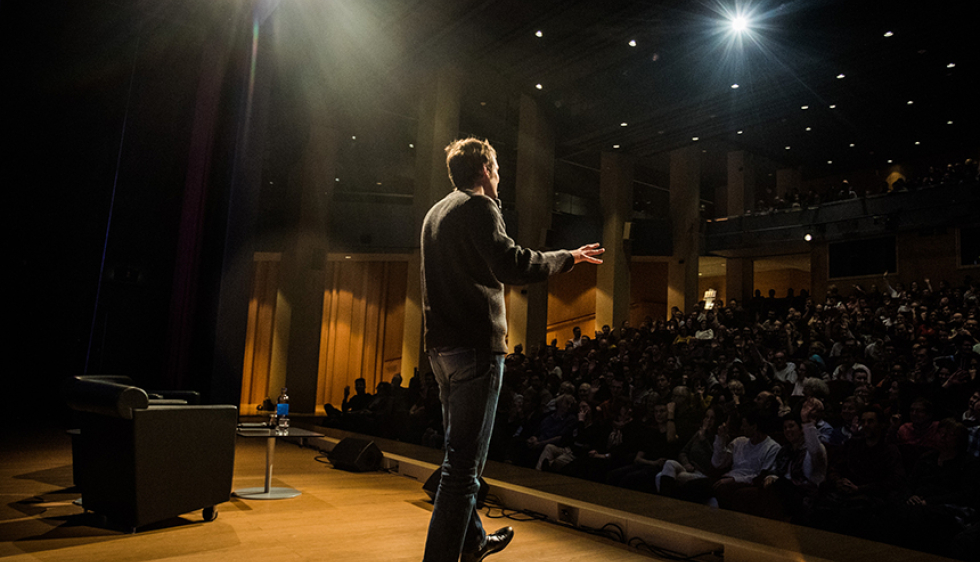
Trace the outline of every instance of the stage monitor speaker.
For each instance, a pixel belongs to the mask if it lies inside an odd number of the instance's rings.
[[[346,437],[334,446],[333,450],[327,456],[333,466],[338,469],[355,472],[364,472],[380,470],[382,466],[383,454],[379,447],[372,441],[350,437]]]
[[[434,501],[435,497],[441,478],[441,467],[436,469],[423,485],[423,489],[427,494],[430,500]],[[480,487],[477,493],[477,509],[484,508],[486,497],[489,491],[489,486],[482,476],[479,480]]]

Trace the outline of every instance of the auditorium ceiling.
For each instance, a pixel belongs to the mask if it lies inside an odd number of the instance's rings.
[[[753,2],[661,0],[634,1],[552,0],[438,0],[376,3],[376,15],[400,46],[396,66],[409,70],[432,59],[452,59],[473,75],[484,77],[472,86],[492,97],[494,90],[519,91],[538,99],[556,117],[559,158],[573,160],[605,150],[619,150],[641,159],[654,159],[668,151],[697,143],[723,150],[747,149],[782,166],[803,166],[808,175],[823,175],[962,151],[963,145],[977,146],[978,112],[976,107],[978,74],[977,3],[831,0]],[[734,32],[731,20],[736,16],[746,17],[744,32]]]

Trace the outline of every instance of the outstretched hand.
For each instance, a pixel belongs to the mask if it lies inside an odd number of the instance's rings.
[[[576,264],[584,262],[596,264],[603,264],[602,260],[596,257],[604,253],[605,249],[600,247],[599,243],[592,243],[571,251],[574,258],[574,263]]]

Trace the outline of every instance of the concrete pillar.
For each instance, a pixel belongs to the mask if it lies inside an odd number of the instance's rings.
[[[802,184],[802,170],[799,166],[795,168],[780,169],[776,171],[776,192],[779,197],[785,199],[788,193],[793,191],[800,192]]]
[[[290,214],[293,220],[292,227],[283,242],[280,291],[276,311],[275,340],[284,344],[285,357],[283,361],[273,360],[268,395],[274,398],[282,386],[288,386],[292,409],[297,412],[315,414],[317,389],[326,255],[329,250],[326,202],[331,201],[334,189],[341,135],[329,120],[333,113],[323,100],[309,112],[315,118],[308,122],[308,136],[298,165],[289,178],[289,187],[283,191],[289,201]]]
[[[823,242],[819,243],[811,242],[810,261],[810,275],[811,281],[810,285],[811,289],[810,293],[815,303],[822,304],[826,297],[828,287],[829,269],[829,245]]]
[[[753,154],[746,151],[734,151],[728,153],[728,165],[727,212],[723,216],[733,216],[742,215],[746,211],[754,208],[756,201],[756,166]]]
[[[460,76],[452,67],[444,67],[431,72],[431,76],[420,82],[425,85],[421,94],[417,137],[415,142],[417,158],[413,208],[415,229],[412,246],[418,247],[423,219],[430,207],[452,190],[445,162],[445,147],[458,137],[461,98]],[[428,367],[423,351],[423,321],[421,301],[420,252],[416,249],[408,262],[401,369],[402,378],[408,383],[417,366],[421,371]]]
[[[554,188],[554,130],[546,114],[530,96],[522,95],[520,101],[520,118],[518,136],[516,182],[516,202],[518,217],[516,242],[521,246],[538,249],[544,245],[546,232],[550,228]],[[546,338],[548,290],[547,283],[537,283],[526,286],[515,287],[508,302],[508,345],[511,349],[517,344],[522,344],[528,350]]]
[[[698,267],[701,237],[700,228],[700,203],[701,149],[695,145],[675,150],[670,153],[670,215],[672,222],[673,255],[668,264],[668,288],[667,303],[668,311],[676,306],[686,313],[699,301]]]
[[[754,279],[754,261],[750,258],[730,258],[725,261],[726,269],[726,294],[724,295],[725,305],[732,299],[736,299],[740,305],[745,306],[749,302],[753,295]]]
[[[624,244],[624,229],[632,211],[633,195],[634,163],[629,157],[618,153],[602,152],[601,157],[600,186],[600,198],[603,220],[603,246],[606,250],[602,258],[604,263],[597,270],[596,301],[596,330],[607,324],[615,331],[624,319],[629,319],[630,289],[630,278],[629,263]]]

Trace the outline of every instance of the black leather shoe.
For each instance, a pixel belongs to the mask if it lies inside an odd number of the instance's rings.
[[[486,540],[482,548],[474,552],[468,553],[462,553],[460,562],[479,562],[489,555],[501,551],[510,543],[514,536],[514,529],[509,526],[504,528],[499,529],[493,534],[487,535]]]

